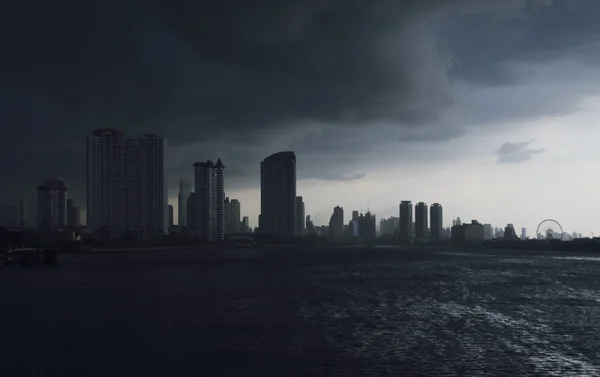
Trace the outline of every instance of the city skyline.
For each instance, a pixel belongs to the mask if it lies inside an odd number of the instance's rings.
[[[237,199],[232,199],[231,203],[224,190],[225,186],[221,184],[223,190],[220,195],[224,198],[225,212],[220,216],[224,216],[225,221],[223,229],[223,234],[232,233],[237,233],[242,225],[240,207],[240,201]],[[424,205],[425,211],[424,229],[426,233],[430,231],[429,225],[432,217],[428,220],[429,215],[427,210],[428,206],[427,203],[419,202],[413,209],[412,201],[400,201],[400,207],[399,214],[388,216],[380,216],[379,219],[388,220],[395,218],[402,218],[402,203],[407,202],[410,207],[409,213],[411,218],[409,224],[412,224],[412,228],[409,232],[418,238],[423,238],[418,236],[423,230],[419,231],[417,223],[418,223],[417,217],[418,207]],[[177,210],[175,210],[180,204],[180,197],[178,192],[177,199],[177,206],[170,204],[167,205],[168,212],[167,219],[171,219],[170,225],[181,225],[174,221],[178,216]],[[236,223],[239,225],[228,228],[227,222],[230,215],[229,205],[236,203],[236,216],[241,220]],[[112,129],[98,129],[93,132],[93,137],[101,136],[99,134],[108,134],[117,133],[121,136],[124,136],[119,131]],[[165,140],[160,143],[167,143],[166,139],[157,136],[152,134],[145,134],[139,139],[125,139],[123,140],[136,141],[143,140],[147,138]],[[442,228],[447,230],[451,227],[450,222],[454,225],[454,220],[448,220],[448,218],[443,217]],[[370,210],[370,206],[368,206],[363,210],[362,205],[360,211],[354,210],[353,212],[362,213],[360,214],[372,213],[372,215],[377,216],[377,213]],[[275,158],[276,160],[280,155],[293,154],[293,152],[279,152],[267,157],[266,160]],[[574,238],[578,233],[581,237],[582,233],[575,230],[571,231],[564,227],[564,231],[570,238],[572,233]],[[14,211],[23,211],[22,204],[17,205],[4,203],[3,206],[15,207]],[[70,197],[65,196],[65,203],[71,202],[69,206],[75,206],[76,200]],[[189,186],[189,184],[184,178],[179,181],[179,190],[181,190],[183,186]],[[315,226],[328,228],[328,222],[324,222],[322,223],[313,221]],[[256,225],[251,224],[249,221],[248,216],[244,215],[243,217],[252,230],[252,228],[258,226],[258,220]],[[304,212],[304,203],[301,196],[295,197],[296,206],[299,200],[302,205],[302,209]],[[85,213],[82,208],[77,207],[76,211],[77,215],[73,214],[72,217],[77,216],[78,219],[82,211]],[[195,163],[194,167],[207,164],[215,166],[209,159],[206,163]],[[82,224],[79,220],[73,221],[70,220],[66,222],[72,224]],[[500,225],[501,232],[505,225],[501,224],[492,224],[492,226],[498,229],[498,225]],[[220,158],[216,165],[224,168]],[[294,234],[298,232],[294,223]],[[433,212],[433,206],[440,204],[436,203],[433,203],[431,208]],[[402,221],[400,221],[398,230],[400,231]],[[375,225],[379,232],[379,222]],[[586,236],[594,235],[593,231],[591,234],[583,234]],[[524,233],[522,231],[528,227],[523,227],[520,236]],[[296,162],[294,154],[293,158],[294,166]],[[335,209],[341,207],[335,206],[333,214],[335,214]],[[16,219],[21,218],[21,215],[15,216]],[[512,227],[513,223],[507,223],[507,225]],[[68,184],[63,178],[56,178],[64,181]],[[298,214],[294,218],[297,222]],[[535,225],[529,229],[536,229]],[[184,190],[189,192],[189,187]],[[345,221],[344,226],[349,225]],[[401,238],[406,237],[400,234]],[[430,238],[432,237],[426,236],[424,238]],[[456,218],[460,219],[460,215]],[[531,235],[535,238],[535,234]],[[187,199],[186,202],[186,208],[187,206]],[[26,198],[21,200],[27,200]]]
[[[600,3],[593,1],[542,1],[514,0],[498,2],[407,0],[399,8],[396,1],[384,0],[368,7],[366,2],[325,2],[240,4],[235,13],[227,13],[230,7],[198,10],[195,5],[172,4],[159,6],[130,0],[92,12],[62,2],[8,10],[2,14],[4,26],[19,33],[4,33],[7,59],[1,61],[0,94],[6,99],[0,120],[7,125],[0,154],[0,180],[11,183],[0,189],[1,202],[16,203],[23,197],[34,199],[36,185],[46,177],[63,176],[70,184],[69,194],[85,209],[85,147],[80,141],[98,127],[115,127],[132,136],[151,132],[169,139],[169,202],[177,212],[177,186],[180,178],[192,179],[189,166],[205,156],[219,156],[228,163],[226,195],[239,199],[251,224],[256,225],[260,200],[260,160],[283,149],[297,153],[297,191],[304,199],[306,212],[316,224],[327,224],[331,208],[338,205],[348,210],[369,208],[380,219],[396,215],[399,200],[443,204],[446,218],[474,219],[500,226],[510,223],[533,230],[544,218],[555,218],[568,231],[576,230],[584,234],[600,233],[595,217],[600,208],[593,191],[598,182],[594,174],[600,153],[593,143],[600,137],[596,124],[600,116],[598,53],[595,47],[600,27],[592,15],[600,13]],[[226,41],[221,52],[214,50],[215,41]],[[337,32],[322,35],[330,24]],[[61,28],[56,28],[56,18],[61,18]]]

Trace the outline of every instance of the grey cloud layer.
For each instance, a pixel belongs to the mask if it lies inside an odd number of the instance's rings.
[[[9,127],[0,147],[0,159],[18,161],[36,181],[52,173],[80,183],[83,179],[83,139],[92,128],[109,125],[133,134],[149,131],[166,135],[174,147],[204,143],[211,148],[188,152],[178,164],[182,167],[215,154],[226,155],[229,171],[243,181],[247,175],[246,163],[256,164],[266,149],[297,148],[297,152],[315,153],[315,161],[338,151],[343,156],[361,153],[360,139],[369,139],[368,148],[374,148],[377,141],[369,136],[342,138],[334,130],[346,128],[367,134],[374,123],[395,126],[399,131],[385,140],[434,141],[461,136],[465,131],[461,125],[435,127],[457,100],[453,84],[456,80],[486,86],[526,80],[508,68],[512,62],[536,62],[561,56],[575,56],[587,63],[595,58],[582,47],[595,43],[600,27],[593,16],[600,8],[598,2],[502,0],[495,1],[443,0],[376,1],[344,0],[221,2],[205,7],[189,2],[113,1],[97,3],[61,0],[54,2],[15,2],[13,9],[0,15],[6,59],[0,60],[0,120]],[[307,166],[306,175],[317,177],[359,177],[362,172],[330,173],[331,165]],[[324,125],[318,141],[297,130],[317,124]],[[13,179],[25,174],[2,167],[0,179]],[[39,147],[44,144],[70,147],[56,149]],[[296,139],[282,137],[286,132],[299,134]],[[281,146],[266,145],[273,140],[283,140]]]
[[[500,148],[495,151],[498,157],[496,162],[500,164],[507,163],[518,163],[527,161],[532,159],[533,155],[539,154],[545,152],[545,149],[537,148],[530,148],[529,146],[534,140],[523,142],[506,142],[500,146]]]

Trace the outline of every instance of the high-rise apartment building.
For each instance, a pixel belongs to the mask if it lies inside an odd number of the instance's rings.
[[[305,220],[306,228],[306,234],[308,235],[312,235],[317,234],[316,231],[315,227],[311,219],[310,215],[307,215]]]
[[[178,207],[178,225],[180,226],[187,227],[188,225],[187,218],[188,220],[188,213],[187,211],[189,196],[190,198],[191,188],[190,182],[182,178],[179,182]]]
[[[401,201],[399,208],[399,219],[400,217],[399,226],[399,234],[400,238],[409,238],[413,236],[412,232],[413,216],[413,210],[411,201]]]
[[[493,229],[491,224],[483,224],[484,234],[484,240],[490,240],[493,238],[494,234]]]
[[[428,211],[427,204],[423,202],[419,202],[415,207],[415,237],[422,239],[428,237]]]
[[[168,211],[168,221],[169,227],[172,227],[174,224],[174,208],[172,205],[168,205],[167,207]]]
[[[195,228],[195,192],[191,192],[188,198],[187,203],[187,225],[186,229],[192,233]]]
[[[333,210],[333,214],[331,216],[329,224],[329,237],[332,239],[342,239],[344,235],[344,221],[343,208],[339,206],[335,206]]]
[[[146,134],[136,138],[125,137],[122,132],[112,129],[98,129],[87,139],[87,225],[92,229],[107,227],[113,230],[142,234],[155,233],[166,233],[168,229],[168,220],[167,207],[168,203],[167,182],[167,151],[168,143],[166,139],[152,134]]]
[[[370,213],[371,212],[366,212],[363,216],[362,212],[357,220],[357,232],[359,237],[363,238],[363,240],[376,239],[376,219],[375,215]]]
[[[236,233],[240,233],[241,229],[241,205],[238,199],[232,199],[230,203],[229,212],[229,217],[231,233],[235,234]]]
[[[231,213],[231,205],[229,197],[226,197],[224,201],[224,231],[226,235],[228,235],[232,233],[230,217]]]
[[[226,235],[233,234],[241,232],[242,227],[241,224],[241,205],[238,199],[234,199],[230,200],[227,196],[224,201],[224,227]]]
[[[296,230],[296,235],[301,236],[305,234],[305,227],[306,229],[305,220],[305,205],[303,201],[303,197],[301,196],[297,196],[296,199],[296,224],[295,222]]]
[[[282,237],[290,237],[294,235],[296,231],[296,158],[294,152],[287,151],[273,154],[261,162],[261,220],[260,229],[261,233]]]
[[[430,208],[430,238],[434,239],[438,239],[443,238],[446,236],[443,226],[443,210],[442,205],[438,203],[434,203]]]
[[[224,186],[224,171],[225,167],[219,158],[215,164],[210,159],[205,162],[198,162],[194,164],[195,179],[194,218],[194,226],[193,233],[197,236],[205,239],[209,241],[218,240],[223,240],[225,235],[224,222],[224,205],[225,201]]]
[[[396,234],[399,226],[399,218],[397,217],[391,217],[389,218],[380,220],[380,233],[382,236],[387,235],[392,235]]]
[[[63,178],[51,178],[45,180],[42,184],[37,187],[37,226],[39,230],[49,231],[65,229],[67,226],[67,204],[68,184]]]
[[[514,225],[512,224],[507,224],[507,225],[504,230],[503,238],[506,239],[517,239],[518,237],[514,228]]]
[[[80,208],[76,203],[75,199],[71,198],[67,198],[67,226],[70,228],[77,227],[81,225],[80,218]]]

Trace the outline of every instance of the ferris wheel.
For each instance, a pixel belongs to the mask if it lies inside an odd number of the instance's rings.
[[[563,228],[556,220],[552,219],[545,219],[538,225],[536,233],[538,239],[543,240],[562,240],[564,236]]]

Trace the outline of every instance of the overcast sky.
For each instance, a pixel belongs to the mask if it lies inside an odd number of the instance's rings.
[[[305,198],[307,212],[320,224],[327,222],[334,206],[343,206],[347,220],[352,209],[372,210],[379,218],[397,215],[400,200],[443,204],[445,226],[458,216],[500,226],[510,223],[533,234],[539,221],[554,217],[566,230],[600,234],[598,190],[600,95],[600,1],[592,0],[287,0],[221,1],[205,9],[202,2],[128,0],[93,2],[77,0],[10,0],[0,8],[0,41],[4,51],[0,60],[0,121],[4,133],[0,141],[0,179],[6,203],[35,194],[35,186],[48,176],[62,176],[70,182],[74,198],[84,201],[85,139],[95,127],[115,127],[132,136],[151,131],[169,138],[170,198],[176,204],[178,178],[192,178],[192,162],[221,157],[226,167],[226,195],[239,199],[253,226],[258,222],[260,161],[271,153],[293,149],[297,154],[298,194]]]

